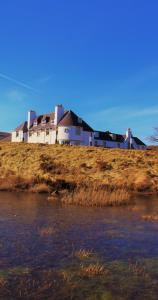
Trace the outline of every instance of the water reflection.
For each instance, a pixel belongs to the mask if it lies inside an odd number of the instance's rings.
[[[56,270],[68,266],[76,265],[76,261],[73,254],[80,249],[90,249],[99,257],[102,263],[107,262],[112,264],[117,261],[121,262],[135,261],[145,259],[145,260],[158,259],[158,240],[157,236],[158,228],[158,222],[147,222],[142,220],[141,216],[147,214],[158,213],[158,199],[155,197],[140,197],[134,206],[115,208],[87,208],[68,206],[68,207],[53,204],[46,199],[46,196],[20,193],[0,193],[0,275],[4,274],[4,270],[15,270],[17,268],[22,268],[26,277],[26,270],[39,270],[43,272],[50,270]],[[12,272],[8,271],[8,276],[12,276]],[[72,299],[81,299],[74,295]],[[153,280],[158,280],[155,276]],[[14,286],[9,287],[14,290]],[[111,282],[115,279],[111,278]],[[156,297],[154,293],[152,297]],[[25,294],[22,298],[25,299]]]

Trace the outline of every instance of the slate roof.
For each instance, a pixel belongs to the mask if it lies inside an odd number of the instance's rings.
[[[39,123],[38,125],[34,125],[28,130],[31,131],[36,131],[48,129],[55,129],[55,126],[49,122],[48,122],[45,124]]]
[[[82,127],[84,131],[86,131],[93,132],[94,130],[83,120],[76,115],[73,111],[70,110],[66,112],[65,113],[61,120],[59,121],[58,126],[77,126]]]
[[[82,127],[84,131],[88,131],[93,132],[93,130],[87,123],[78,117],[75,113],[70,110],[71,111],[65,111],[63,116],[59,122],[57,126],[78,126]],[[53,112],[51,113],[50,113],[38,116],[34,121],[34,122],[30,129],[28,130],[33,131],[35,131],[47,129],[55,129],[55,127],[53,123],[50,122],[54,121],[55,115],[55,113]],[[33,124],[36,122],[37,122],[37,125]],[[44,121],[47,123],[42,123]],[[79,121],[81,120],[81,122]]]
[[[51,123],[53,119],[54,122],[55,113],[53,112],[50,113],[48,113],[43,115],[39,115],[39,116],[35,118],[33,123],[29,130],[31,131],[35,131],[47,129],[54,129],[54,125]],[[37,122],[37,125],[35,125],[35,122]],[[46,123],[43,123],[44,122]]]
[[[136,137],[132,137],[136,144],[139,145],[146,146],[140,139]]]
[[[22,129],[23,132],[27,132],[28,131],[27,122],[26,120],[25,122],[20,124],[15,130],[16,131],[21,131]]]
[[[113,141],[115,141],[119,143],[123,143],[125,140],[124,135],[118,134],[114,134],[115,136],[115,138],[113,138]]]
[[[112,133],[108,131],[104,132],[100,131],[96,131],[94,132],[98,132],[98,137],[93,137],[97,140],[101,140],[112,141],[121,143],[125,141],[124,135]]]
[[[112,137],[110,136],[109,132],[96,131],[94,132],[98,133],[98,136],[94,136],[94,139],[97,140],[104,140],[107,141],[105,140],[112,141]]]

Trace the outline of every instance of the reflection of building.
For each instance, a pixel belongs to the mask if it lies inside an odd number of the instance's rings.
[[[12,133],[12,142],[44,143],[50,144],[54,144],[59,143],[59,144],[99,146],[103,147],[112,148],[123,148],[142,149],[146,149],[146,145],[142,141],[135,137],[134,138],[130,129],[128,129],[125,135],[116,134],[108,131],[103,132],[94,130],[82,119],[70,110],[64,110],[64,107],[61,105],[57,105],[54,112],[47,114],[37,116],[34,111],[28,111],[28,120],[15,129]]]

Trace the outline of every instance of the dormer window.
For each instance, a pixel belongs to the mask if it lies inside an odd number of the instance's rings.
[[[42,121],[42,125],[46,124],[46,119],[45,119],[43,120]]]
[[[110,135],[114,141],[115,139],[116,141],[116,134],[112,134],[114,133],[110,134]]]
[[[94,136],[95,138],[99,138],[99,132],[94,132]]]

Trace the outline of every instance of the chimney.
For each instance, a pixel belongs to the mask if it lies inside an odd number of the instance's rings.
[[[54,125],[57,125],[63,116],[64,114],[64,107],[61,105],[56,105],[55,108],[55,112]]]
[[[28,129],[32,126],[34,119],[35,121],[36,116],[36,112],[31,110],[32,111],[28,111]]]
[[[132,136],[132,132],[130,128],[128,128],[126,132],[126,139],[130,140]]]

